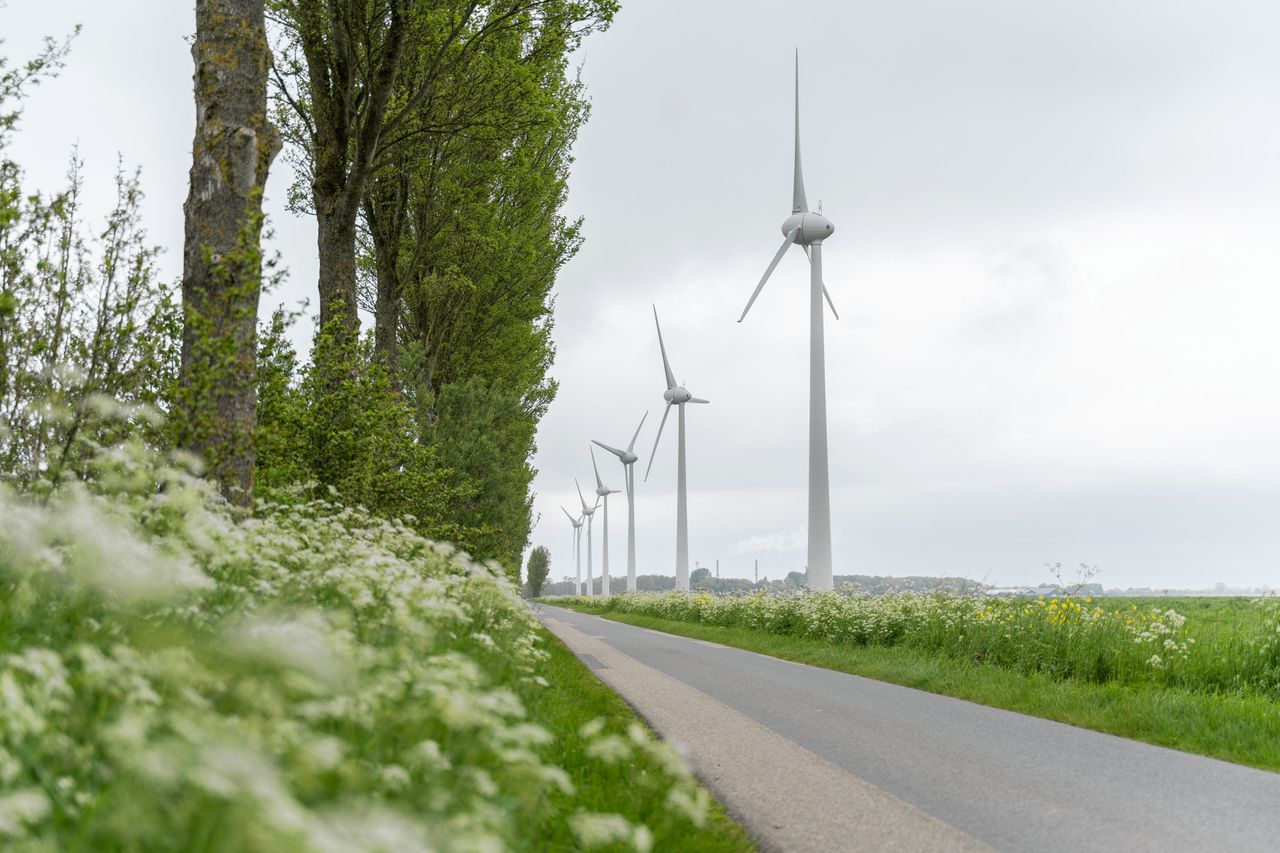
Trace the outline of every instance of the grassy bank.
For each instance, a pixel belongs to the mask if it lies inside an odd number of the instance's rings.
[[[679,802],[675,808],[668,799],[673,775],[685,779],[686,770],[674,755],[653,741],[630,707],[599,680],[556,637],[541,629],[548,658],[541,669],[551,686],[530,699],[532,717],[559,736],[558,762],[569,772],[578,793],[578,806],[597,812],[624,812],[629,820],[649,826],[655,840],[654,849],[706,853],[754,850],[754,846],[740,827],[725,815],[723,808],[702,789],[685,789],[692,800],[684,801],[685,794],[676,795]],[[555,825],[555,813],[548,810],[533,836],[542,840],[528,847],[539,850],[580,850],[572,834]],[[626,760],[601,762],[598,756],[612,753],[629,742],[632,748]],[[699,825],[691,822],[687,815],[691,808],[703,817]]]
[[[502,572],[421,537],[408,526],[339,505],[281,494],[259,503],[252,518],[236,521],[207,483],[136,443],[105,449],[86,482],[66,482],[43,496],[22,495],[0,484],[0,805],[0,849],[18,851],[407,851],[749,849],[750,845],[673,753],[536,621]]]
[[[935,647],[919,647],[904,643],[852,643],[777,632],[758,628],[673,619],[627,611],[627,602],[614,599],[606,606],[577,599],[558,599],[552,603],[602,615],[621,622],[729,645],[773,656],[895,683],[1269,770],[1280,771],[1280,702],[1267,693],[1246,689],[1197,690],[1164,681],[1164,672],[1151,669],[1134,679],[1093,681],[1067,675],[1068,667],[1017,668],[965,654],[957,657]],[[1219,613],[1220,618],[1200,636],[1216,633],[1226,647],[1244,642],[1231,628],[1238,622]],[[1224,605],[1241,609],[1248,619],[1268,624],[1247,602]],[[1133,603],[1123,602],[1116,609],[1128,609]]]

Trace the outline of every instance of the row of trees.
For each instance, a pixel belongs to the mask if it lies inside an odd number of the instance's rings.
[[[554,396],[551,287],[581,243],[581,223],[562,216],[572,144],[589,110],[568,58],[588,34],[608,26],[617,7],[612,0],[198,0],[193,48],[196,116],[180,297],[159,281],[137,215],[137,176],[121,175],[119,204],[100,240],[85,239],[78,205],[79,167],[73,160],[68,190],[45,201],[21,191],[19,167],[5,162],[0,178],[0,460],[13,478],[55,483],[58,467],[73,463],[77,444],[101,442],[113,428],[194,452],[231,502],[249,512],[256,494],[322,493],[381,513],[412,516],[421,529],[516,569],[531,528],[531,460],[538,423]],[[261,248],[263,188],[281,149],[297,175],[289,206],[317,219],[319,325],[309,359],[289,345],[289,314],[259,318],[259,302],[274,273]],[[37,61],[4,74],[0,101],[15,105],[25,88],[65,60],[67,44],[50,43]],[[112,417],[93,419],[91,402],[105,396],[150,408],[115,408]],[[18,116],[14,107],[0,124],[0,146]],[[360,310],[373,316],[372,333],[361,335]]]

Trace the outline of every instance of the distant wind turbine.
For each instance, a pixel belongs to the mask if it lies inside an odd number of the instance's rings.
[[[821,213],[821,203],[817,212],[809,211],[802,177],[800,146],[798,56],[797,50],[795,89],[795,136],[792,213],[781,226],[784,240],[752,294],[738,322],[745,318],[768,279],[792,244],[804,247],[811,265],[810,299],[809,490],[808,501],[808,586],[816,590],[831,590],[833,583],[825,376],[823,301],[824,297],[838,320],[838,315],[824,284],[822,273],[822,243],[834,233],[834,224]]]
[[[581,529],[584,520],[583,516],[574,517],[569,511],[562,506],[562,510],[573,526],[573,547],[575,555],[576,565],[576,582],[574,590],[575,595],[581,594],[582,590],[581,561],[581,546],[580,539]]]
[[[625,483],[628,506],[627,582],[627,592],[631,593],[636,592],[635,522],[634,501],[634,463],[639,460],[634,451],[634,446],[640,430],[647,416],[646,412],[626,449],[622,450],[606,445],[599,441],[593,440],[595,444],[619,458],[624,467]]]
[[[616,494],[619,490],[610,490],[602,481],[594,453],[594,448],[589,445],[595,477],[597,482],[596,494],[603,504],[603,527],[601,584],[602,595],[607,596],[611,595],[609,575],[609,531],[608,498],[609,494]]]
[[[709,400],[693,397],[687,389],[676,382],[666,354],[655,305],[654,314],[663,362],[667,388],[662,395],[666,401],[666,408],[658,431],[645,477],[647,481],[666,420],[672,406],[678,406],[678,454],[676,560],[676,589],[688,591],[689,585],[688,536],[686,467],[685,415],[684,404],[689,403],[707,404]]]
[[[586,597],[593,597],[594,593],[592,579],[592,555],[593,551],[592,540],[592,525],[594,513],[600,503],[598,497],[596,503],[589,507],[583,498],[580,486],[575,477],[575,485],[578,491],[582,507],[582,515],[586,518],[587,530],[587,556]]]

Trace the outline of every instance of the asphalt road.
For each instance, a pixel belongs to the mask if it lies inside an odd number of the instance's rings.
[[[1013,851],[1280,851],[1280,774],[1270,773],[903,687],[627,625],[563,609],[542,606],[542,620],[662,734],[684,748],[698,773],[767,849],[990,849]],[[802,821],[795,817],[797,806],[813,800]]]

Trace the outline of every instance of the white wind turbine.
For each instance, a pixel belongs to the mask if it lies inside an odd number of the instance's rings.
[[[646,412],[626,449],[622,450],[606,445],[599,441],[593,440],[595,444],[619,458],[624,467],[625,483],[628,505],[627,583],[627,592],[631,593],[636,592],[635,529],[634,494],[634,463],[639,460],[634,451],[635,442],[647,416]]]
[[[583,516],[574,517],[569,511],[562,506],[562,510],[570,521],[573,526],[574,531],[573,536],[573,547],[575,555],[576,569],[576,581],[574,591],[575,595],[581,594],[582,590],[581,561],[581,530],[584,520]]]
[[[583,498],[580,486],[575,477],[575,485],[578,491],[582,507],[582,515],[586,518],[587,530],[587,556],[586,597],[594,597],[592,578],[592,555],[593,551],[592,540],[592,525],[594,513],[600,503],[598,497],[596,503],[589,507]]]
[[[834,233],[834,224],[821,213],[821,203],[817,212],[809,211],[802,177],[800,151],[798,57],[797,51],[795,93],[795,142],[792,213],[781,226],[784,240],[751,296],[738,322],[742,322],[770,276],[792,243],[802,246],[809,258],[811,269],[809,301],[810,307],[809,489],[808,502],[808,584],[811,589],[830,590],[833,584],[826,406],[823,310],[824,297],[838,320],[838,315],[823,282],[822,271],[822,242]]]
[[[707,404],[708,400],[693,397],[687,389],[676,383],[665,350],[655,305],[654,314],[664,366],[667,388],[662,395],[666,401],[666,408],[656,437],[651,459],[646,471],[646,482],[652,466],[665,422],[672,406],[678,406],[678,466],[677,491],[676,575],[676,589],[687,591],[689,586],[686,464],[685,417],[684,404],[689,403]]]
[[[610,595],[609,566],[609,545],[608,534],[609,530],[608,517],[608,495],[618,493],[618,490],[611,490],[602,482],[594,454],[594,449],[589,445],[592,460],[593,468],[597,482],[596,494],[603,504],[603,528],[601,581],[602,595],[606,597]]]

